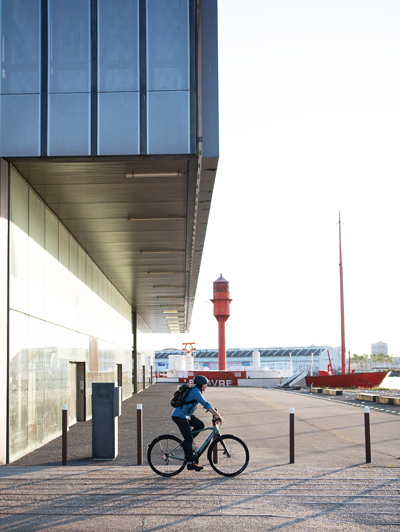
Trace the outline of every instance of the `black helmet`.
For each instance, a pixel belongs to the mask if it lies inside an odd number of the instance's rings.
[[[201,375],[197,375],[196,377],[195,375],[194,381],[193,381],[196,386],[200,387],[205,384],[208,384],[208,380],[205,376]]]

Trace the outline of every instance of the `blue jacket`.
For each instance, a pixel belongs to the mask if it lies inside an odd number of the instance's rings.
[[[189,417],[193,414],[197,407],[199,403],[203,406],[206,411],[213,407],[210,403],[205,400],[201,392],[195,385],[189,392],[186,398],[185,404],[180,407],[175,408],[170,416],[176,417],[175,416],[184,418]],[[186,402],[194,400],[196,402],[190,403]]]

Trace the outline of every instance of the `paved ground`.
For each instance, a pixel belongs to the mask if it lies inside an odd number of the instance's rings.
[[[206,470],[199,473],[185,471],[172,479],[157,477],[147,465],[136,466],[136,403],[143,404],[145,443],[164,432],[178,433],[169,417],[171,411],[168,400],[176,386],[168,384],[158,384],[125,402],[119,422],[119,456],[112,462],[91,462],[91,422],[79,423],[69,430],[69,466],[61,466],[61,442],[59,438],[8,466],[0,468],[0,530],[33,531],[47,530],[67,531],[199,531],[222,526],[231,532],[279,530],[342,531],[400,531],[400,419],[397,415],[371,410],[372,464],[365,464],[364,427],[364,409],[333,401],[317,400],[314,395],[255,388],[212,388],[206,391],[206,398],[220,410],[225,419],[222,432],[235,434],[245,440],[250,450],[251,458],[248,469],[239,476],[231,479],[218,476],[201,458]],[[295,407],[296,447],[296,464],[289,464],[289,410]]]
[[[348,390],[344,389],[342,395],[335,396],[331,396],[323,394],[311,394],[313,398],[329,401],[333,401],[361,408],[368,407],[372,410],[394,414],[400,416],[400,406],[377,403],[369,401],[361,401],[356,398],[358,392],[350,389]],[[366,394],[393,397],[400,397],[400,390],[392,390],[366,389],[361,391]],[[293,390],[293,393],[299,393],[305,395],[310,395],[309,390],[304,388],[301,390]]]

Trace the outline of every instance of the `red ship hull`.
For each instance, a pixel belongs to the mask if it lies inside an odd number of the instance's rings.
[[[356,373],[332,375],[327,375],[309,376],[305,377],[306,384],[308,388],[311,384],[315,387],[349,388],[371,388],[378,387],[390,372],[386,372],[376,372]]]

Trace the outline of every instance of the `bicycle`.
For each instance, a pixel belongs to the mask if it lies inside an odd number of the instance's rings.
[[[247,446],[240,438],[229,434],[221,435],[218,424],[213,418],[213,426],[204,428],[193,432],[193,434],[207,431],[211,431],[206,439],[194,454],[196,461],[208,449],[207,457],[211,466],[218,474],[229,477],[235,476],[243,472],[247,467],[249,460],[249,452]],[[171,477],[180,473],[186,467],[186,460],[184,451],[182,446],[183,440],[174,435],[170,435],[165,434],[157,437],[148,445],[147,456],[148,462],[152,470],[159,475],[166,477]]]

